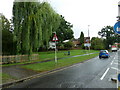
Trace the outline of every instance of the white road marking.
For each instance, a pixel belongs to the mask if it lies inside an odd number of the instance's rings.
[[[112,65],[114,60],[111,62],[111,66]]]
[[[105,76],[109,70],[111,68],[107,68],[107,69],[100,79],[101,80],[103,80]]]
[[[112,67],[110,68],[112,69],[116,69],[114,70],[120,71],[118,68]]]

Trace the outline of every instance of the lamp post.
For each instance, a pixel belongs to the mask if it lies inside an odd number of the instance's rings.
[[[89,42],[89,46],[88,47],[90,52],[90,39],[89,28],[90,25],[88,25],[88,32]]]
[[[89,36],[89,26],[91,25],[88,25],[88,38]]]

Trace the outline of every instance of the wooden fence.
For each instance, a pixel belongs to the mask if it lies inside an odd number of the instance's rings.
[[[33,54],[29,57],[28,55],[16,55],[4,56],[0,56],[0,61],[1,59],[0,64],[14,63],[23,62],[25,62],[31,60],[29,61],[38,60],[39,60],[39,55],[37,54]],[[29,58],[30,58],[30,59],[29,60]]]

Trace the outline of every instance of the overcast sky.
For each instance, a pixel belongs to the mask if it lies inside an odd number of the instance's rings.
[[[73,24],[74,37],[79,39],[80,33],[82,30],[87,38],[88,34],[88,25],[91,25],[89,26],[90,36],[93,37],[99,36],[97,35],[98,31],[99,31],[105,26],[109,25],[114,26],[115,22],[116,24],[118,13],[118,3],[120,0],[45,0],[48,1],[56,12],[64,16],[66,20],[72,24]],[[12,15],[12,11],[13,1],[15,0],[3,0],[0,4],[0,13],[2,13],[9,19],[10,19]]]

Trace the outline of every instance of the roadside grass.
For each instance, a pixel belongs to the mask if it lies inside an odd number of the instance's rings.
[[[54,60],[55,56],[54,57],[55,53],[54,51],[49,51],[47,52],[35,52],[32,54],[39,54],[39,58],[41,59],[37,60],[36,60],[24,62],[17,63],[7,64],[0,65],[4,67],[5,66],[19,65],[23,64],[27,64],[41,61],[50,60]],[[88,53],[94,53],[99,51],[93,50],[88,51],[90,50],[66,50],[64,51],[57,51],[57,58],[61,58],[68,57],[72,56],[85,54]],[[65,55],[64,53],[68,54],[66,53],[69,51],[70,51],[70,55]]]
[[[65,51],[57,51],[57,57],[60,58],[72,56],[85,54],[88,53],[93,53],[97,51],[95,50],[89,50],[91,51],[87,50],[67,50]],[[49,52],[38,52],[39,56],[40,54],[40,59],[46,59],[44,60],[48,59],[46,60],[50,59],[54,59],[54,53],[56,52],[52,51],[47,51]],[[64,55],[64,53],[67,54],[68,52],[69,51],[70,51],[70,55]],[[46,55],[47,53],[47,57]]]
[[[5,73],[0,73],[0,81],[1,79],[0,84],[14,80],[16,80],[16,78],[12,76]]]
[[[39,63],[27,65],[21,66],[23,68],[32,70],[36,71],[41,72],[49,71],[55,69],[68,66],[78,63],[83,62],[84,61],[95,57],[98,56],[98,53],[94,53],[94,54],[82,56],[77,57],[73,57],[64,59],[57,60],[59,61],[56,63],[53,61],[46,62],[42,63]]]

